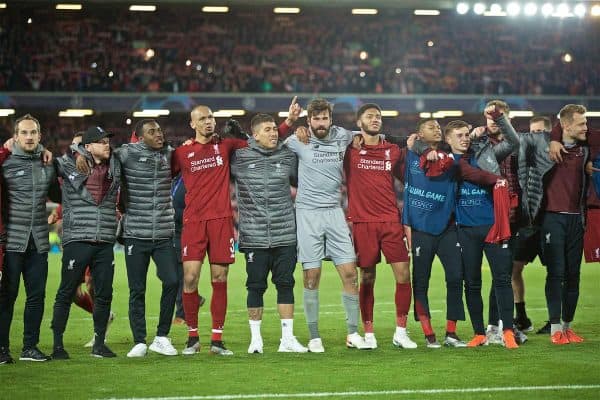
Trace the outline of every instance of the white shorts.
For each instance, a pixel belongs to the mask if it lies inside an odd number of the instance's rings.
[[[355,254],[350,231],[346,222],[344,213],[341,208],[329,208],[325,209],[296,209],[297,236],[298,242],[298,261],[302,263],[303,269],[321,268],[321,261],[325,258],[330,258],[336,266],[348,263],[356,262],[356,256]]]

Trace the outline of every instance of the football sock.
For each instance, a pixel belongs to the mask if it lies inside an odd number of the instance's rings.
[[[289,339],[293,338],[293,319],[281,319],[281,323],[282,337],[284,339]]]
[[[408,313],[410,308],[412,289],[410,283],[397,283],[396,286],[395,298],[396,312],[396,325],[399,327],[406,327]]]
[[[261,338],[261,320],[249,320],[249,323],[251,334],[252,341],[253,340]]]
[[[182,296],[182,300],[185,316],[186,323],[188,327],[188,333],[190,337],[198,337],[198,316],[199,302],[198,291],[196,290],[190,293],[183,292]]]
[[[313,290],[305,288],[303,294],[303,301],[305,316],[309,332],[310,339],[319,338],[318,324],[319,302],[319,295],[318,290]]]
[[[515,303],[516,316],[518,320],[519,319],[523,318],[523,319],[527,318],[527,316],[525,308],[525,302],[517,302],[519,303]]]
[[[447,320],[446,328],[446,332],[450,334],[454,334],[456,331],[456,325],[457,321],[449,320]]]
[[[359,296],[346,293],[342,293],[342,301],[346,314],[346,319],[348,334],[350,334],[358,332],[358,323],[360,310],[359,307]]]
[[[361,283],[359,290],[359,298],[361,315],[364,329],[365,333],[373,333],[373,314],[374,304],[373,283]]]
[[[212,286],[213,290],[210,307],[212,319],[212,330],[211,341],[221,341],[226,314],[227,304],[227,282],[212,282]]]
[[[557,332],[562,331],[563,329],[562,325],[560,323],[556,324],[552,323],[551,326],[551,335],[553,335]]]

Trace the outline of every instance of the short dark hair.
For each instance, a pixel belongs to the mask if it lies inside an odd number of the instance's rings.
[[[421,127],[426,123],[432,121],[436,121],[437,123],[437,119],[435,118],[423,118],[425,119],[420,119],[416,126],[416,131],[419,132],[420,132]]]
[[[573,115],[576,114],[584,114],[588,111],[587,110],[583,105],[573,104],[567,104],[560,110],[559,115],[561,121],[565,120],[571,122],[573,119]]]
[[[134,133],[137,137],[141,137],[143,134],[143,128],[145,124],[153,123],[157,123],[158,122],[154,119],[142,119],[137,122],[134,128]]]
[[[251,129],[253,133],[258,126],[259,125],[266,122],[275,122],[273,117],[271,115],[263,113],[259,113],[254,116],[251,120]]]
[[[458,129],[464,128],[465,127],[469,128],[470,126],[468,123],[462,120],[454,120],[452,121],[451,121],[445,126],[444,131],[444,137],[448,136],[449,135],[451,131]]]
[[[365,112],[369,109],[377,109],[381,114],[381,110],[382,111],[380,106],[374,103],[365,103],[357,110],[356,115],[356,119],[359,120]]]
[[[14,134],[18,134],[18,127],[19,123],[25,120],[29,120],[34,121],[37,126],[38,132],[39,133],[41,133],[41,126],[38,120],[30,114],[28,113],[21,117],[16,120],[14,126]]]
[[[316,98],[309,102],[307,109],[307,116],[309,119],[315,114],[320,113],[324,111],[328,111],[330,118],[332,115],[333,105],[326,100],[322,98]]]
[[[549,118],[545,116],[535,116],[530,119],[529,123],[530,125],[534,123],[541,122],[545,123],[544,124],[544,130],[548,132],[552,131],[552,126],[550,118]]]

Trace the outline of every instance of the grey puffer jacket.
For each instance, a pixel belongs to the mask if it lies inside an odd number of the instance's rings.
[[[175,225],[174,220],[174,211],[170,192],[171,186],[171,154],[173,150],[169,145],[158,150],[154,150],[142,142],[123,145],[114,152],[121,164],[123,183],[121,196],[124,197],[125,211],[122,222],[124,238],[132,238],[146,240],[152,240],[169,239],[173,237]]]
[[[495,174],[500,175],[500,170],[499,163],[512,154],[518,152],[520,147],[520,140],[511,124],[509,120],[505,115],[502,115],[494,121],[499,127],[504,137],[504,140],[495,145],[490,141],[488,136],[483,136],[474,140],[471,144],[471,148],[478,165],[481,169]]]
[[[555,166],[554,162],[550,160],[549,153],[549,146],[551,139],[550,133],[545,132],[541,133],[521,133],[521,145],[519,153],[519,164],[518,173],[519,181],[522,191],[521,205],[522,213],[528,226],[538,223],[539,217],[544,196],[544,179],[546,175]],[[582,223],[585,223],[585,217],[586,191],[585,186],[581,193],[580,204]],[[589,156],[589,149],[583,146],[584,154],[584,160],[587,160]],[[584,168],[583,173],[583,182],[587,182],[587,177]]]
[[[274,150],[268,150],[259,146],[254,139],[249,139],[247,148],[239,149],[235,152],[232,162],[232,174],[235,178],[239,213],[239,248],[268,248],[296,245],[296,229],[294,208],[290,191],[290,181],[294,182],[297,177],[297,158],[293,152],[280,142]]]
[[[112,155],[109,161],[109,178],[111,182],[108,191],[98,205],[86,187],[87,176],[79,173],[76,168],[74,159],[67,154],[55,160],[58,175],[63,178],[62,189],[63,221],[63,233],[62,240],[63,246],[73,241],[85,241],[115,243],[116,237],[117,223],[116,206],[117,196],[120,184],[121,174],[121,167],[119,161]]]
[[[40,144],[33,153],[26,153],[19,146],[14,145],[11,154],[2,165],[2,171],[5,183],[4,189],[7,194],[7,205],[5,218],[7,237],[6,250],[14,252],[26,252],[30,236],[32,236],[38,253],[44,253],[49,251],[48,228],[46,209],[46,203],[50,189],[58,194],[58,184],[53,164],[43,165],[41,156],[45,149]],[[59,201],[61,197],[52,195],[54,201]]]

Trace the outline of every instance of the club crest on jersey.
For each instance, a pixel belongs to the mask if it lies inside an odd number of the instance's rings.
[[[214,144],[213,147],[215,154],[218,154],[216,155],[220,154],[219,144],[218,146],[218,144]]]
[[[67,269],[69,270],[73,270],[74,268],[75,263],[75,259],[70,259],[69,262]]]
[[[385,152],[385,160],[389,160],[391,159],[391,155],[390,154],[391,150],[390,149],[386,149]]]
[[[254,258],[254,252],[250,252],[249,254],[248,252],[248,261],[246,262],[250,263],[253,263],[254,261],[253,256]]]
[[[221,156],[217,156],[216,159],[217,166],[223,166],[224,162],[222,157]]]

